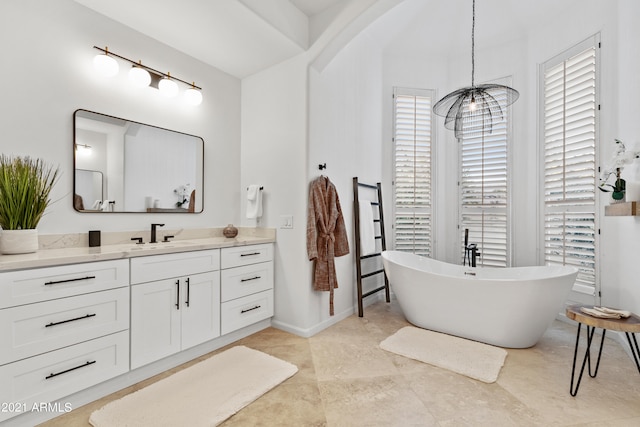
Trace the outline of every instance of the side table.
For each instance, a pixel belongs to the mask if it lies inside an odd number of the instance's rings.
[[[581,311],[582,307],[592,308],[594,306],[582,305],[574,305],[566,308],[566,314],[568,318],[578,322],[578,326],[573,361],[570,391],[571,396],[576,396],[585,367],[588,363],[588,372],[590,377],[595,378],[597,374],[602,352],[603,344],[605,336],[607,330],[625,332],[626,337],[630,347],[632,355],[639,372],[640,372],[640,351],[636,338],[635,333],[640,333],[640,316],[633,314],[627,318],[616,319],[602,318],[591,316]],[[587,328],[587,346],[579,375],[574,389],[574,381],[580,333],[582,324],[585,324]],[[593,374],[591,367],[590,349],[594,333],[596,328],[602,328],[602,336],[597,360]]]

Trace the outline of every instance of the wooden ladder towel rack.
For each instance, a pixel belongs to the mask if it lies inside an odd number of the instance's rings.
[[[384,230],[383,207],[382,203],[381,182],[375,185],[360,183],[357,177],[353,177],[354,206],[355,251],[356,262],[357,282],[358,313],[359,317],[363,317],[364,312],[363,305],[363,299],[384,289],[386,294],[386,302],[390,303],[390,293],[389,282],[383,268],[363,274],[362,269],[362,260],[381,256],[381,252],[386,250],[386,243]],[[372,206],[377,206],[378,218],[374,218],[374,224],[378,225],[379,234],[375,235],[375,240],[381,242],[381,251],[365,255],[362,255],[361,245],[360,224],[359,191],[360,187],[368,191],[375,190],[375,201],[371,202]],[[384,277],[384,285],[363,293],[363,289],[362,285],[363,279],[377,275],[382,273]]]

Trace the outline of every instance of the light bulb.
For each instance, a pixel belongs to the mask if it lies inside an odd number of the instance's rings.
[[[176,96],[179,90],[177,83],[169,79],[171,74],[167,73],[167,76],[161,79],[158,84],[158,88],[161,94],[167,98],[171,98]]]
[[[112,77],[116,75],[119,71],[119,67],[117,61],[106,53],[96,55],[93,60],[94,67],[99,73],[105,77]]]
[[[129,74],[129,79],[135,86],[140,87],[144,87],[149,86],[151,81],[151,77],[148,71],[139,65],[135,65],[130,69]]]
[[[184,97],[187,103],[190,105],[196,106],[201,104],[202,100],[202,95],[201,91],[195,88],[195,83],[193,83],[191,88],[187,89],[184,94]]]
[[[476,98],[472,97],[469,106],[469,110],[473,112],[476,110],[476,104],[475,99]]]

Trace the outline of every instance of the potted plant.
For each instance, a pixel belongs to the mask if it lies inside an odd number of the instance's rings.
[[[2,232],[0,239],[0,253],[8,254],[28,253],[38,251],[38,237],[36,228],[50,202],[49,195],[58,178],[59,170],[47,164],[42,159],[33,159],[29,157],[17,157],[9,156],[2,154],[0,158],[0,225]]]
[[[616,149],[612,156],[611,163],[601,171],[601,182],[598,188],[602,191],[607,192],[612,192],[612,199],[616,202],[620,202],[625,200],[626,186],[626,181],[621,178],[621,173],[624,168],[624,165],[632,163],[635,159],[640,158],[640,152],[626,152],[626,148],[623,142],[615,138]],[[616,179],[613,185],[608,183],[609,178],[613,175],[617,178]]]

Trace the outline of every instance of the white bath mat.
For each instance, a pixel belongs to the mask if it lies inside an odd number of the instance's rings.
[[[236,346],[115,401],[111,402],[91,414],[89,422],[95,427],[194,426],[213,426],[219,424],[262,395],[296,373],[298,368],[294,365],[256,350],[241,346]]]
[[[406,326],[380,343],[380,347],[384,350],[455,372],[487,383],[492,383],[496,381],[508,352],[501,348],[453,336],[411,326]]]

